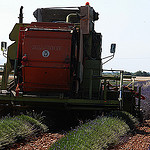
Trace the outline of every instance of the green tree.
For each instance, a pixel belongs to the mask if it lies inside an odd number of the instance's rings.
[[[133,74],[136,76],[150,76],[150,73],[145,71],[140,71],[140,70],[136,72]]]

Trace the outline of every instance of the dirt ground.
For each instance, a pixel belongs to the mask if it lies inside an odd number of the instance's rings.
[[[150,80],[150,77],[143,77],[137,76],[136,79],[138,81],[145,81]]]
[[[64,136],[65,135],[57,134],[59,133],[54,134],[50,133],[45,133],[40,136],[36,138],[36,137],[29,139],[29,141],[22,142],[20,143],[16,143],[12,146],[7,149],[8,150],[48,150],[50,146]]]
[[[110,149],[111,150],[150,150],[150,120],[146,120],[144,124],[142,125],[144,126],[138,127],[138,128],[135,135],[134,136],[130,136],[128,140],[126,140],[128,141],[124,143],[116,146]]]

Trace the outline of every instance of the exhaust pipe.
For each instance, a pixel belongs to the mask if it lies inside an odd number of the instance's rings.
[[[20,13],[18,19],[19,17],[19,23],[23,23],[23,6],[21,6],[20,9]]]

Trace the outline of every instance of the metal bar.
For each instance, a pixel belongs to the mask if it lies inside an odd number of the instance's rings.
[[[118,88],[118,84],[117,80],[115,80],[116,82],[116,90]]]
[[[82,29],[80,29],[80,44],[79,57],[79,68],[80,70],[79,71],[80,83],[83,81],[83,36]]]
[[[114,53],[111,57],[111,58],[101,64],[103,65],[108,62],[114,58]]]
[[[68,104],[83,105],[100,105],[98,106],[105,105],[117,105],[119,104],[118,100],[111,100],[104,102],[105,101],[96,100],[92,99],[94,100],[86,99],[66,99],[68,98],[61,99],[57,98],[43,97],[28,96],[16,97],[10,97],[10,95],[0,95],[0,102],[2,105],[2,102],[6,102],[11,101],[20,103],[21,102],[27,102],[29,103],[36,102],[40,104],[39,102],[46,103],[61,103]]]
[[[52,29],[48,28],[50,29],[44,28],[28,28],[29,31],[46,31],[59,32],[70,32],[72,30],[70,29]]]
[[[18,19],[19,17],[19,23],[23,23],[23,6],[21,6],[20,9],[20,13]]]
[[[89,90],[89,99],[92,99],[92,90],[93,82],[92,84],[93,80],[92,82],[93,76],[93,69],[91,69],[90,72],[90,77]]]
[[[85,106],[87,107],[74,106],[69,108],[69,109],[74,110],[97,110],[95,111],[99,110],[101,111],[104,110],[102,111],[107,110],[112,110],[110,111],[115,110],[119,109],[118,108],[117,106],[112,106],[108,105],[110,106],[98,107],[89,107]]]
[[[120,77],[118,76],[93,76],[93,79],[103,79],[116,80],[120,80]],[[123,74],[123,79],[131,79],[131,77],[124,75]]]
[[[120,85],[119,92],[119,96],[118,100],[120,101],[120,110],[124,109],[123,108],[123,71],[121,71],[120,74]]]
[[[141,98],[141,87],[139,87],[139,93],[138,106],[138,110],[140,111]]]
[[[111,70],[103,69],[103,71],[113,71],[111,72],[116,71],[118,71],[119,72],[124,70],[112,70],[114,69]]]
[[[135,78],[133,78],[132,83],[132,90],[135,90]]]
[[[105,59],[109,58],[113,56],[114,56],[114,54],[103,58],[102,59],[102,60]]]
[[[106,102],[107,98],[107,90],[106,83],[106,79],[104,79],[104,99]]]
[[[78,10],[80,7],[76,6],[77,7],[48,7],[46,8],[53,9],[61,9],[72,8]],[[76,8],[77,8],[78,9],[76,9]]]
[[[113,76],[115,77],[111,76],[93,76],[93,79],[99,79],[103,80],[101,79],[108,80],[120,80],[120,77],[116,76],[117,77]]]
[[[132,81],[127,85],[125,86],[128,87],[134,82]]]
[[[7,64],[5,65],[6,69],[6,74],[4,75],[5,81],[5,88],[7,88],[7,84],[8,76],[8,72],[7,68],[8,70],[8,65]]]

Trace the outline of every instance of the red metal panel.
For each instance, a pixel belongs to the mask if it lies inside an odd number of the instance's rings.
[[[48,90],[57,91],[63,91],[70,90],[70,84],[69,78],[70,80],[70,74],[69,69],[53,68],[44,68],[28,67],[24,67],[23,72],[24,82],[23,87],[24,91],[50,91]]]
[[[70,78],[70,68],[71,46],[71,40],[72,36],[69,31],[45,31],[39,31],[35,30],[35,31],[30,30],[25,31],[25,33],[22,45],[23,49],[22,52],[22,56],[26,56],[27,60],[23,63],[24,67],[22,68],[23,82],[23,90],[26,91],[47,91],[52,90],[57,91],[70,90],[71,79]]]

